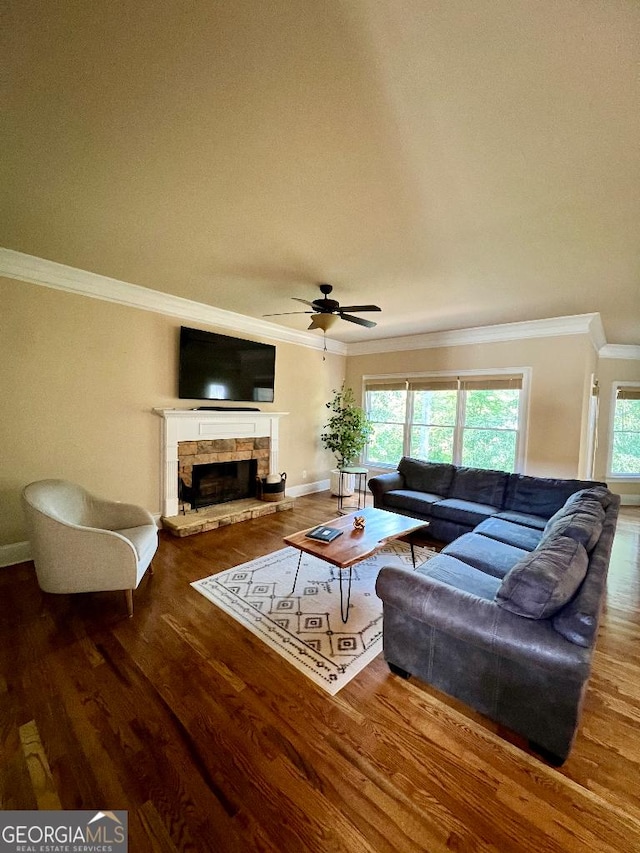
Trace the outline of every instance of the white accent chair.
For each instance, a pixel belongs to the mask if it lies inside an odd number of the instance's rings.
[[[115,590],[125,590],[128,616],[133,616],[133,590],[137,588],[158,547],[158,529],[151,514],[143,507],[97,498],[78,485],[64,480],[48,479],[29,484],[23,489],[22,500],[39,587],[47,593],[67,593]]]

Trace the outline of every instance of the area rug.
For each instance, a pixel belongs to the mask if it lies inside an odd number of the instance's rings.
[[[402,542],[393,542],[381,548],[374,556],[353,565],[350,603],[346,625],[341,618],[340,570],[312,555],[302,554],[299,573],[294,587],[300,551],[288,547],[190,584],[195,589],[244,626],[330,694],[334,695],[382,651],[382,603],[375,593],[375,583],[378,572],[384,565],[395,565],[413,569],[410,547]],[[415,547],[416,566],[433,556],[436,552],[424,547]],[[343,592],[346,600],[349,570],[342,570]]]

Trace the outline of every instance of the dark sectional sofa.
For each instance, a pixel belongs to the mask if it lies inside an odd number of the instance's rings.
[[[384,655],[391,669],[401,676],[415,675],[525,737],[537,751],[558,765],[567,758],[575,737],[590,671],[620,500],[601,482],[542,478],[433,463],[403,457],[397,471],[369,479],[375,507],[430,521],[429,535],[448,544],[439,554],[414,570],[385,566],[378,576],[377,591],[384,608]]]

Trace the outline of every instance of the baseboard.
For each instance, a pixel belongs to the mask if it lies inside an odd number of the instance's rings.
[[[621,496],[621,505],[640,506],[640,494],[626,494]]]
[[[13,543],[8,545],[0,546],[0,568],[9,566],[27,561],[31,559],[30,545],[28,541]]]
[[[300,497],[309,494],[328,490],[330,486],[329,478],[325,480],[318,481],[311,483],[306,483],[296,486],[291,487],[289,486],[286,487],[286,495],[293,497]]]

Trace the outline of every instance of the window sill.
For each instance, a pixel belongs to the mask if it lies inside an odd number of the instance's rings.
[[[606,480],[617,481],[640,481],[640,474],[606,474]]]

